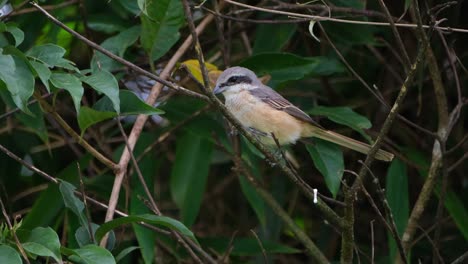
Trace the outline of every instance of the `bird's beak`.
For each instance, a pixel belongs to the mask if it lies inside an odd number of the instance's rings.
[[[214,95],[215,94],[219,94],[225,91],[226,89],[226,87],[221,87],[218,85],[217,84],[213,90]]]

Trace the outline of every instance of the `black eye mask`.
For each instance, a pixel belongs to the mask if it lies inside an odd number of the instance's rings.
[[[221,84],[220,87],[223,87],[238,84],[243,83],[247,84],[251,84],[252,83],[252,79],[250,77],[243,75],[241,76],[234,76],[230,77],[227,81]]]

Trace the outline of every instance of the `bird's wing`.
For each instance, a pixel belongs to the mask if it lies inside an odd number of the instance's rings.
[[[275,109],[283,111],[298,119],[312,124],[316,126],[321,127],[317,122],[313,120],[310,116],[295,106],[282,96],[272,89],[266,86],[262,86],[264,87],[259,87],[248,91],[251,92],[250,93]]]

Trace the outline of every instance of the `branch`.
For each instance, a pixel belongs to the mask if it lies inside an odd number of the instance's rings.
[[[314,21],[326,21],[342,23],[353,24],[365,25],[380,26],[391,26],[391,24],[387,22],[382,22],[360,21],[354,20],[340,19],[329,17],[317,16],[313,15],[309,15],[298,13],[275,10],[254,6],[241,3],[230,0],[223,0],[226,2],[239,6],[260,11],[271,13],[284,15],[294,17],[307,18]],[[468,29],[457,28],[443,27],[436,26],[435,28],[447,32],[453,32],[468,33]],[[418,24],[400,23],[393,24],[397,27],[408,28],[417,28]],[[421,25],[425,29],[429,29],[434,27],[427,25]]]
[[[346,263],[351,264],[353,259],[354,239],[354,194],[347,185],[343,182],[344,198],[346,205],[344,211],[344,227],[342,231],[341,257],[341,263]]]
[[[426,54],[429,70],[432,78],[437,105],[438,115],[438,137],[434,143],[432,153],[432,159],[428,174],[420,193],[411,213],[404,233],[402,237],[403,246],[407,252],[410,248],[410,243],[417,229],[419,220],[423,213],[431,195],[436,182],[437,177],[443,165],[443,160],[446,141],[450,132],[448,111],[447,106],[447,101],[443,84],[441,78],[439,69],[433,52],[430,46],[429,39],[421,26],[418,29],[419,38],[425,46],[428,46]],[[417,1],[415,1],[411,13],[412,17],[421,25],[422,24]]]
[[[194,48],[198,58],[202,73],[204,85],[201,88],[210,101],[224,116],[228,121],[260,151],[264,154],[267,160],[272,164],[276,164],[290,179],[293,183],[297,185],[307,198],[312,201],[314,197],[312,189],[301,180],[289,167],[273,154],[250,133],[245,129],[233,115],[229,112],[221,101],[214,95],[209,87],[209,80],[206,68],[204,63],[204,59],[192,19],[190,9],[187,2],[184,0],[184,9],[186,13],[188,23],[192,36],[194,39]],[[343,225],[342,219],[329,207],[320,199],[316,204],[327,220],[341,229]]]
[[[294,234],[299,241],[306,247],[308,253],[315,259],[316,263],[329,263],[329,262],[320,250],[315,244],[307,235],[307,234],[296,225],[294,221],[269,192],[265,190],[257,180],[253,176],[243,165],[242,161],[238,155],[233,155],[233,160],[236,166],[236,170],[239,174],[243,173],[244,176],[268,205],[279,217],[285,224]]]
[[[51,114],[52,116],[63,129],[79,144],[84,148],[93,156],[109,168],[116,172],[119,171],[119,166],[109,159],[102,154],[92,146],[71,128],[68,124],[55,110],[51,105],[47,103],[44,98],[35,93],[34,95],[35,99],[39,102],[41,107],[47,112]]]

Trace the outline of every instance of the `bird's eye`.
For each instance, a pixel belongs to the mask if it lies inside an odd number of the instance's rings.
[[[233,76],[228,79],[228,83],[234,84],[238,82],[239,78],[238,76]]]

